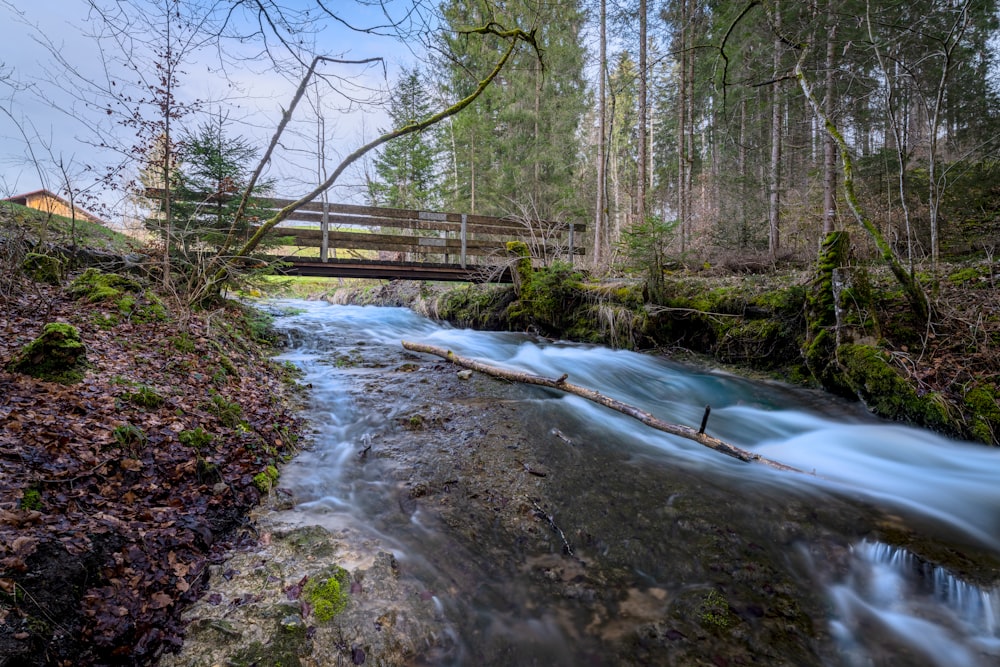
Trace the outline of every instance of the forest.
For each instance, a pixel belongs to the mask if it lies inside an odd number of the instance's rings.
[[[218,649],[231,664],[409,664],[446,655],[455,664],[527,664],[552,646],[524,639],[504,625],[513,617],[562,606],[581,623],[559,640],[567,648],[552,664],[830,664],[838,643],[826,629],[831,602],[788,555],[807,543],[832,578],[853,568],[854,551],[917,556],[948,577],[969,574],[996,606],[993,496],[963,466],[989,471],[1000,431],[1000,8],[991,0],[84,0],[67,8],[72,32],[23,2],[0,0],[0,12],[41,51],[44,65],[29,64],[16,47],[0,51],[1,188],[7,196],[28,180],[66,200],[69,218],[0,203],[0,664],[197,664]],[[730,456],[706,473],[682,449],[631,458],[605,445],[638,425],[602,431],[608,414],[578,418],[510,383],[458,372],[428,356],[462,359],[446,349],[372,342],[402,315],[380,308],[366,331],[346,316],[328,329],[307,328],[351,312],[310,301],[303,325],[296,313],[247,299],[275,294],[274,228],[307,203],[346,202],[586,224],[585,255],[571,264],[516,241],[506,245],[512,283],[451,286],[385,283],[320,288],[323,298],[351,304],[393,304],[560,358],[565,349],[592,361],[602,382],[625,363],[653,370],[639,383],[624,375],[636,402],[676,371],[674,360],[701,381],[714,405],[697,405],[689,424],[657,417],[609,396],[595,402]],[[730,438],[774,427],[795,411],[756,406],[763,394],[808,405],[815,388],[831,417],[806,453],[823,452],[827,432],[882,453],[882,435],[928,429],[888,457],[941,461],[917,486],[946,509],[924,524],[896,507],[868,505],[891,481],[877,480],[873,496],[763,490],[774,478],[724,466],[761,461],[791,476],[826,485],[813,469],[730,446],[713,433],[727,427]],[[331,458],[344,463],[346,483],[387,489],[375,505],[392,510],[351,525],[355,533],[280,527],[262,515],[295,508],[313,471],[298,460],[322,439],[305,424],[320,386],[334,404],[349,393],[370,428]],[[381,548],[361,556],[353,549],[386,543],[400,517],[408,529],[433,514],[458,565],[437,584],[414,583],[418,566]],[[484,642],[481,626],[456,644],[441,607],[496,585],[502,629]],[[570,361],[572,373],[531,379],[547,388],[590,397],[588,362]],[[527,575],[543,602],[508,600],[509,582]],[[779,383],[760,385],[713,370],[721,367]],[[292,362],[273,359],[280,337],[295,349]],[[926,526],[973,510],[939,534]],[[899,654],[922,650],[919,637],[901,639]],[[291,203],[277,211],[258,202],[278,195]],[[77,215],[77,206],[103,215],[108,226]],[[447,607],[460,626],[477,615]],[[725,406],[726,384],[746,390]],[[968,496],[948,493],[957,477]],[[876,443],[854,438],[871,427]]]
[[[443,55],[401,74],[389,113],[397,127],[426,114],[442,91],[469,89],[496,58],[499,42],[472,41],[460,31],[490,20],[537,29],[538,54],[525,50],[475,105],[436,130],[392,143],[374,161],[369,188],[371,201],[386,205],[593,221],[592,260],[598,270],[612,270],[658,259],[748,262],[811,258],[825,232],[858,228],[859,253],[873,253],[878,234],[909,267],[972,251],[992,253],[995,240],[997,122],[996,5],[988,2],[628,3],[490,3],[443,2],[442,15],[450,29]],[[874,226],[870,233],[861,228],[843,191],[846,173],[853,181],[858,206]]]

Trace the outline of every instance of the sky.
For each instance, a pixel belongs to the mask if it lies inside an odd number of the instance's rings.
[[[102,110],[108,96],[94,104],[84,104],[86,84],[65,74],[74,69],[89,82],[114,82],[118,91],[135,76],[114,63],[108,68],[103,61],[122,52],[120,47],[92,36],[101,26],[100,16],[91,12],[88,0],[0,0],[0,19],[7,28],[0,55],[0,198],[45,187],[58,192],[68,179],[75,189],[92,192],[103,205],[115,207],[123,201],[121,193],[95,186],[97,173],[123,160],[121,152],[101,146],[130,147],[135,133],[121,123],[119,116]],[[302,37],[320,52],[345,60],[383,58],[381,62],[365,65],[333,63],[324,66],[330,85],[313,88],[297,109],[289,133],[269,166],[268,176],[279,181],[277,196],[296,197],[319,181],[315,142],[319,125],[315,108],[323,111],[328,169],[333,170],[340,158],[388,128],[388,118],[378,105],[402,66],[411,66],[421,48],[417,41],[404,42],[372,32],[358,32],[330,20],[310,24],[318,30]],[[218,53],[209,48],[192,55],[182,66],[179,97],[209,101],[203,108],[210,114],[227,116],[227,133],[243,136],[264,149],[301,78],[302,70],[281,72],[260,55],[262,41],[250,38],[243,44],[229,39],[222,50],[231,62],[223,78],[217,65]],[[325,5],[357,28],[384,25],[383,8],[366,0],[325,0]],[[358,201],[363,174],[355,169],[331,195],[331,201]],[[385,9],[394,17],[404,16],[413,6],[412,0],[386,0]],[[315,9],[315,0],[270,0],[290,9]],[[129,0],[136,5],[162,6],[164,0]],[[153,74],[151,59],[142,59],[145,75]],[[227,0],[193,0],[200,3],[233,4]],[[93,0],[96,4],[114,6],[114,0]],[[195,124],[194,116],[180,122]],[[139,29],[129,37],[142,38]],[[417,20],[434,20],[421,14]],[[254,26],[244,21],[246,32]],[[60,162],[69,176],[64,179]],[[269,46],[281,50],[273,40]]]

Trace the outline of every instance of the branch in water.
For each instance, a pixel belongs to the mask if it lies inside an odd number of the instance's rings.
[[[402,346],[407,350],[435,355],[448,360],[457,365],[507,380],[543,386],[574,394],[627,415],[654,429],[694,441],[704,446],[742,461],[762,464],[780,470],[803,473],[804,471],[767,458],[730,444],[699,431],[693,428],[664,421],[643,410],[587,388],[567,382],[566,375],[559,378],[549,378],[522,371],[495,366],[457,355],[450,350],[430,345],[402,340]]]

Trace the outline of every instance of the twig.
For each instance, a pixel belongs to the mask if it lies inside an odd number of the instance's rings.
[[[535,510],[535,514],[540,518],[546,520],[552,530],[558,534],[563,543],[563,550],[566,555],[574,556],[572,545],[568,542],[565,534],[562,530],[556,523],[553,516],[545,512],[542,507],[538,504],[536,500],[530,499]]]

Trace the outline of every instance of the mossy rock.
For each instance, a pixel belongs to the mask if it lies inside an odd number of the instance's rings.
[[[52,255],[31,252],[26,255],[22,263],[22,269],[26,275],[35,281],[53,285],[57,285],[61,283],[64,276],[65,268],[64,258]]]
[[[506,243],[506,249],[508,256],[514,260],[514,279],[515,289],[520,293],[524,286],[530,283],[533,271],[529,247],[522,241],[511,241]]]
[[[969,429],[972,436],[976,439],[988,444],[997,444],[997,435],[1000,430],[1000,392],[994,384],[987,383],[972,389],[965,394],[964,401],[966,407],[969,412]]]
[[[312,608],[313,615],[318,622],[323,623],[327,622],[346,609],[350,595],[350,575],[345,569],[338,566],[332,566],[310,579],[303,589],[302,595]]]
[[[68,384],[81,381],[86,366],[85,347],[76,328],[69,324],[56,322],[45,325],[40,336],[25,346],[9,365],[9,369],[15,372],[22,373],[45,380]]]
[[[142,286],[138,281],[118,274],[110,273],[103,273],[94,268],[89,268],[70,284],[69,292],[75,299],[85,299],[90,302],[94,303],[102,301],[119,301],[126,292],[138,293],[142,291]]]
[[[937,430],[954,430],[946,401],[940,394],[932,393],[920,396],[913,387],[889,362],[886,354],[882,351],[867,345],[849,344],[840,346],[837,350],[837,355],[845,380],[858,396],[874,413],[889,419],[908,421]]]

